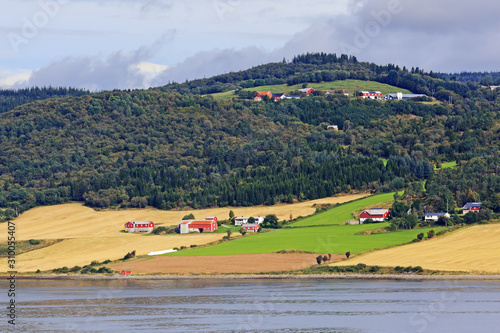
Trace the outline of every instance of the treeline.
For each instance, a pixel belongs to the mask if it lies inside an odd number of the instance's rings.
[[[13,90],[0,90],[0,114],[12,110],[18,106],[40,100],[59,97],[78,96],[88,95],[90,92],[86,90],[74,88],[65,88],[61,87],[57,88],[51,87],[31,87],[33,88],[28,88]]]

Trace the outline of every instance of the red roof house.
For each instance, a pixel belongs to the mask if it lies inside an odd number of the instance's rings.
[[[192,232],[211,232],[216,231],[218,227],[217,223],[217,219],[214,215],[214,217],[208,217],[204,220],[183,220],[179,225],[179,230],[181,234]]]
[[[372,209],[365,210],[361,213],[360,218],[360,222],[362,223],[367,219],[372,219],[373,221],[380,222],[386,221],[391,215],[390,216],[390,211],[387,209],[374,208]]]
[[[134,232],[135,233],[151,233],[153,230],[155,225],[154,222],[150,221],[130,221],[124,224],[125,230],[126,231],[130,233]]]
[[[241,227],[248,232],[258,232],[260,228],[260,225],[256,223],[257,224],[243,224]]]
[[[312,88],[302,88],[304,89],[299,89],[299,92],[302,93],[306,94],[308,96],[315,90]]]
[[[382,93],[379,91],[361,91],[359,97],[365,99],[381,99],[382,97]]]

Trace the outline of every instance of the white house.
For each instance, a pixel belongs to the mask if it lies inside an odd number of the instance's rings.
[[[424,219],[424,220],[429,222],[434,221],[434,222],[438,221],[439,217],[441,217],[441,216],[446,218],[450,218],[450,214],[448,213],[426,213]]]
[[[235,218],[235,225],[238,226],[242,226],[243,224],[247,224],[250,217],[239,217]],[[258,217],[254,217],[255,221],[256,224],[260,224],[264,222],[264,218],[259,216]]]
[[[414,98],[423,97],[428,97],[424,94],[404,94],[400,92],[399,92],[395,94],[387,94],[385,97],[386,100],[409,100]]]

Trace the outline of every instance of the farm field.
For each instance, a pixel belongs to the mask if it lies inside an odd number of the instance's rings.
[[[189,249],[166,255],[167,256],[203,256],[257,253],[271,253],[283,250],[298,250],[316,253],[331,254],[343,254],[348,251],[354,254],[366,251],[409,242],[416,237],[418,233],[425,232],[431,229],[420,229],[368,235],[363,232],[388,226],[388,223],[376,223],[378,224],[354,225],[340,225],[284,229],[258,234],[250,235],[231,241],[203,248]],[[441,229],[433,228],[437,231]]]
[[[16,270],[19,272],[30,272],[39,269],[43,271],[66,266],[70,268],[76,265],[82,266],[87,265],[94,260],[103,261],[108,259],[115,260],[122,258],[129,252],[135,250],[137,256],[146,255],[150,252],[170,249],[175,247],[205,244],[222,238],[223,234],[210,234],[177,235],[159,236],[128,235],[132,237],[95,237],[71,239],[67,239],[48,247],[18,255],[16,258]],[[0,258],[0,267],[7,267],[7,258]]]
[[[124,263],[111,264],[106,266],[117,271],[124,269],[130,270],[135,274],[207,274],[216,273],[223,274],[238,273],[243,274],[276,272],[296,270],[307,268],[314,264],[316,255],[312,254],[245,254],[243,255],[233,255],[202,257],[168,257],[162,256],[151,258],[135,260]],[[340,260],[345,259],[345,256],[332,256],[332,260]]]
[[[333,209],[297,222],[290,225],[292,227],[299,227],[323,225],[340,225],[354,218],[352,214],[353,212],[379,203],[390,202],[392,203],[394,197],[394,193],[386,193],[384,194],[378,195],[365,198],[344,204]]]
[[[121,233],[124,223],[128,221],[152,220],[157,225],[177,225],[185,214],[193,213],[198,218],[215,215],[221,220],[228,218],[230,209],[238,216],[264,216],[268,214],[276,214],[280,220],[289,219],[291,213],[294,217],[312,215],[315,211],[314,205],[343,203],[369,196],[369,193],[362,193],[321,199],[293,204],[283,204],[272,206],[239,207],[235,208],[229,207],[198,210],[172,211],[164,211],[151,208],[141,209],[114,210],[96,211],[79,203],[72,203],[53,206],[38,207],[25,212],[16,219],[16,236],[17,240],[41,239],[55,239],[101,237],[116,235],[123,237],[129,237],[134,235]],[[0,226],[0,232],[7,233],[7,224],[3,222]]]
[[[344,262],[337,263],[332,265],[354,265],[360,263],[382,266],[420,266],[425,269],[448,271],[463,271],[471,273],[500,273],[500,223],[491,225],[481,225],[469,227],[452,233],[443,237],[433,239],[400,247],[383,250],[356,257]]]
[[[215,215],[222,219],[227,217],[231,208],[237,216],[246,215],[260,215],[275,214],[281,219],[288,219],[291,214],[295,216],[312,214],[316,211],[314,205],[341,203],[362,198],[370,195],[365,193],[327,198],[287,205],[263,206],[240,208],[233,208],[229,207],[212,209],[183,211],[163,211],[150,208],[138,209],[96,211],[79,203],[74,203],[45,207],[38,207],[24,213],[15,220],[16,226],[16,238],[20,240],[39,239],[62,240],[62,242],[26,253],[17,256],[17,268],[19,272],[33,271],[38,269],[45,270],[66,266],[83,265],[88,264],[94,260],[103,261],[107,259],[114,260],[122,258],[128,252],[136,250],[138,255],[144,255],[150,252],[170,249],[175,247],[206,244],[222,238],[224,234],[220,233],[212,234],[208,233],[188,235],[149,236],[126,233],[122,232],[124,222],[131,220],[152,220],[158,225],[176,225],[185,214],[192,213],[197,217]],[[0,230],[7,234],[7,223],[1,223]],[[6,267],[6,258],[0,258],[1,267]]]
[[[399,88],[386,84],[373,81],[351,80],[341,80],[337,81],[320,83],[309,83],[308,87],[318,90],[347,90],[352,98],[355,91],[362,91],[371,90],[381,91],[383,97],[385,94],[392,93],[401,92],[405,94],[410,94],[411,92],[405,89]],[[290,86],[286,84],[282,84],[280,85],[269,85],[242,89],[246,91],[270,91],[273,93],[288,93],[302,88],[302,84]],[[231,91],[226,92],[213,94],[214,99],[230,99],[236,95]]]

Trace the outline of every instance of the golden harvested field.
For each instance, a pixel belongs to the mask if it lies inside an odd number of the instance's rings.
[[[336,263],[331,265],[355,265],[359,263],[382,266],[420,266],[425,269],[448,271],[465,271],[471,273],[500,273],[500,224],[484,225],[470,227],[441,237],[422,242],[374,252],[359,256],[343,262]]]
[[[343,203],[365,197],[370,194],[351,195],[334,197],[288,205],[262,206],[239,208],[230,207],[200,210],[164,211],[151,208],[139,209],[96,211],[79,203],[74,203],[52,206],[35,208],[24,213],[16,219],[16,240],[43,239],[63,239],[63,241],[54,245],[19,255],[16,259],[16,269],[20,272],[26,272],[40,270],[47,270],[66,266],[70,268],[76,265],[83,266],[94,260],[103,261],[107,259],[114,260],[120,259],[128,252],[136,250],[138,256],[151,252],[171,249],[175,247],[206,244],[222,238],[224,234],[212,234],[208,233],[188,235],[150,236],[126,233],[122,232],[127,221],[153,220],[156,225],[177,225],[184,215],[192,213],[198,218],[215,215],[221,220],[228,218],[230,209],[238,216],[264,216],[268,214],[276,214],[279,219],[288,219],[292,213],[293,217],[312,215],[315,211],[315,205]],[[0,228],[0,233],[7,234],[7,223],[1,223]],[[0,258],[0,267],[7,267],[5,258]]]
[[[129,252],[136,250],[136,256],[146,255],[150,252],[171,249],[175,247],[205,244],[222,238],[225,234],[212,234],[207,233],[203,234],[149,236],[139,235],[129,235],[132,237],[104,237],[86,238],[68,239],[51,246],[19,255],[16,258],[16,270],[19,272],[30,272],[39,269],[43,271],[66,266],[70,268],[76,265],[83,266],[89,264],[92,260],[97,260],[101,262],[107,259],[114,260],[122,258]],[[0,263],[0,267],[7,267],[6,258],[1,258]]]
[[[114,210],[96,211],[79,203],[72,203],[53,206],[37,207],[26,212],[16,219],[16,236],[17,240],[41,239],[57,239],[99,237],[118,235],[125,237],[134,236],[119,232],[124,229],[123,225],[128,221],[152,220],[157,225],[177,225],[184,215],[192,213],[198,218],[204,218],[208,216],[217,216],[219,220],[228,219],[230,209],[238,216],[264,216],[268,214],[276,214],[280,220],[289,219],[291,213],[293,217],[312,215],[315,211],[314,205],[343,203],[369,196],[367,193],[326,198],[292,204],[283,204],[272,206],[239,207],[235,208],[229,207],[198,210],[172,211],[164,211],[151,208],[141,209]],[[5,235],[7,231],[7,224],[3,222],[0,226],[0,232]]]

